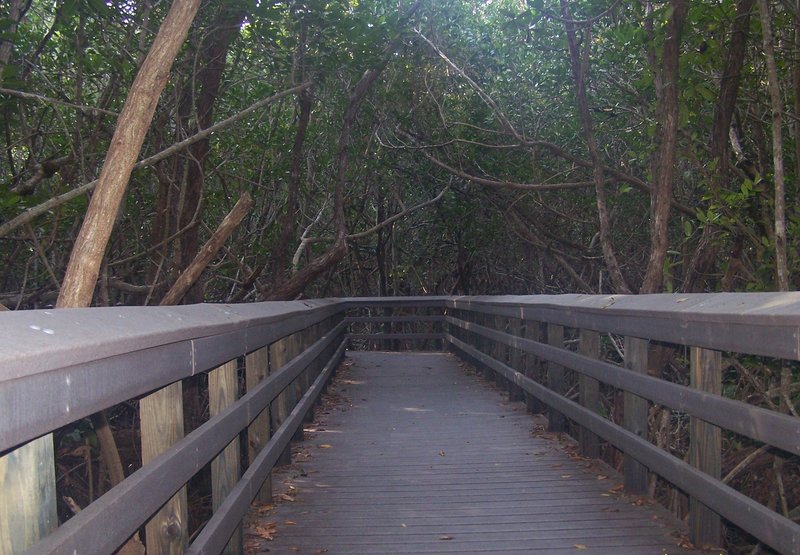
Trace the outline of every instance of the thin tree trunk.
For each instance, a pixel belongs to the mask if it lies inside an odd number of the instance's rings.
[[[572,21],[567,0],[561,0],[561,10],[564,21],[570,55],[571,67],[576,88],[576,98],[585,138],[593,166],[593,178],[595,187],[599,226],[599,234],[602,253],[613,287],[617,293],[630,294],[631,290],[625,280],[615,253],[611,237],[611,225],[607,202],[603,164],[600,158],[593,130],[593,122],[590,114],[586,97],[586,85],[588,58],[591,42],[591,29],[587,26],[584,31],[585,50],[582,58],[577,42],[575,25]]]
[[[186,36],[199,7],[200,0],[175,0],[170,9],[136,77],[122,111],[93,197],[71,255],[56,307],[78,307],[90,305],[102,260],[131,174],[153,116],[161,92],[166,84],[173,61]]]
[[[712,197],[716,197],[719,191],[729,187],[730,171],[730,146],[729,133],[736,103],[749,32],[749,27],[752,10],[755,0],[738,0],[736,6],[736,14],[731,34],[731,41],[727,51],[726,59],[720,81],[720,90],[715,109],[711,133],[711,157],[717,164],[716,171],[710,183]],[[704,227],[685,275],[684,290],[688,292],[701,292],[705,287],[704,276],[710,272],[719,248],[714,241],[714,236],[721,231],[717,226],[709,222]]]
[[[213,259],[230,236],[236,229],[252,207],[253,202],[249,193],[244,192],[236,204],[220,224],[217,229],[199,251],[195,258],[187,267],[170,290],[160,302],[160,306],[174,305],[179,303],[190,289],[197,281],[205,268]]]
[[[232,8],[222,2],[213,29],[209,36],[210,41],[204,49],[199,61],[200,68],[196,76],[193,76],[186,92],[186,101],[191,107],[186,111],[196,118],[196,131],[210,127],[213,123],[213,111],[226,65],[227,54],[231,43],[239,33],[240,26],[245,14],[240,8]],[[189,148],[188,165],[181,211],[178,217],[178,227],[187,231],[180,236],[178,268],[183,271],[191,264],[199,249],[199,226],[188,225],[197,219],[201,210],[202,192],[204,188],[205,166],[210,149],[210,136],[195,143]],[[197,282],[186,295],[186,302],[191,303],[201,302],[203,297],[203,287],[201,282]],[[196,81],[199,85],[199,90],[194,90],[193,85]]]
[[[688,4],[686,0],[671,0],[672,13],[666,27],[666,35],[664,44],[661,76],[663,85],[660,104],[658,112],[661,124],[651,200],[651,247],[645,276],[640,289],[640,293],[655,293],[661,290],[663,279],[663,268],[669,244],[668,236],[670,211],[676,172],[679,104],[678,99],[679,59],[681,34],[688,12]]]
[[[789,285],[786,244],[785,201],[785,174],[783,158],[782,124],[783,118],[783,105],[775,57],[770,9],[767,0],[758,0],[758,4],[762,27],[763,44],[767,69],[769,94],[770,94],[772,114],[772,137],[774,176],[774,221],[776,272],[776,288],[780,291],[788,291]]]

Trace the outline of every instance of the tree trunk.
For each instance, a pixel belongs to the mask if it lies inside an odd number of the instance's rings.
[[[666,27],[666,35],[664,44],[661,77],[663,85],[658,113],[661,124],[655,165],[654,180],[651,196],[651,247],[645,276],[639,293],[655,293],[661,290],[663,278],[663,268],[669,244],[668,237],[670,211],[676,170],[679,104],[678,99],[679,61],[681,33],[688,13],[688,3],[684,0],[671,0],[672,13]]]
[[[719,190],[728,189],[731,170],[730,161],[730,146],[729,133],[737,98],[748,37],[750,20],[755,0],[737,0],[736,13],[731,34],[731,41],[727,51],[726,59],[720,81],[720,90],[715,109],[711,133],[711,157],[717,164],[714,178],[709,183],[713,199],[717,197]],[[705,288],[704,276],[710,272],[716,258],[719,247],[714,241],[715,236],[721,231],[717,226],[709,222],[704,227],[694,253],[685,274],[684,291],[691,292],[702,292]]]
[[[218,12],[216,21],[210,34],[210,41],[204,49],[199,61],[200,69],[192,78],[185,94],[185,101],[192,107],[187,110],[196,119],[196,131],[207,128],[213,124],[213,108],[218,96],[230,44],[239,33],[240,26],[245,14],[240,8],[230,8],[223,2]],[[210,149],[210,138],[206,138],[192,145],[189,150],[183,199],[178,220],[178,228],[186,230],[180,236],[178,268],[182,271],[186,270],[199,251],[199,226],[190,224],[198,218],[200,213],[206,160]],[[185,302],[190,303],[203,302],[203,285],[199,281],[186,293]],[[199,90],[194,90],[192,84],[196,81],[199,85]]]
[[[758,4],[762,27],[763,44],[768,77],[768,83],[772,113],[772,138],[774,181],[774,222],[776,273],[775,287],[780,291],[789,291],[789,281],[787,263],[785,209],[785,174],[783,158],[782,124],[783,118],[783,102],[781,97],[779,80],[775,57],[770,9],[767,0],[758,0]]]
[[[200,0],[175,0],[156,37],[136,77],[122,111],[95,191],[71,255],[56,307],[81,307],[90,305],[102,260],[132,171],[153,116],[161,92],[166,84],[173,61],[185,39],[189,28],[199,8]]]
[[[585,138],[593,166],[593,178],[595,186],[599,225],[599,234],[602,253],[612,283],[616,293],[629,294],[631,291],[623,276],[612,244],[610,216],[608,211],[603,164],[600,158],[593,130],[593,122],[590,114],[586,97],[586,85],[588,58],[591,42],[591,29],[587,26],[584,31],[584,37],[585,49],[582,57],[577,43],[575,25],[572,20],[567,0],[561,0],[561,10],[567,35],[571,66],[576,88],[576,98]]]

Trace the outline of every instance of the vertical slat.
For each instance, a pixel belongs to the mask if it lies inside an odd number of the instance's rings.
[[[270,409],[272,428],[274,431],[284,422],[290,412],[289,405],[289,397],[292,387],[290,383],[272,402]],[[273,343],[269,348],[269,361],[271,373],[277,372],[283,365],[291,359],[288,353],[289,343],[289,338],[285,337]],[[276,465],[286,465],[291,463],[291,451],[288,445],[286,449],[276,461]]]
[[[239,439],[237,435],[211,463],[212,481],[212,507],[215,512],[238,481],[240,476],[240,452]],[[235,360],[227,363],[209,372],[208,378],[209,388],[209,410],[212,418],[234,403],[237,397],[237,364]],[[224,553],[229,554],[238,554],[243,552],[243,538],[241,525],[234,533],[226,547]]]
[[[490,340],[491,352],[491,356],[495,359],[503,363],[506,363],[506,346],[498,341]],[[491,317],[490,315],[490,327],[500,332],[504,332],[507,319],[498,315]],[[508,380],[499,373],[495,372],[494,376],[494,380],[497,387],[509,391],[509,387]]]
[[[566,392],[566,386],[564,376],[564,370],[562,366],[553,362],[548,362],[547,366],[548,380],[548,387],[555,392],[564,395]],[[564,348],[564,330],[563,326],[549,323],[547,325],[547,339],[549,345],[561,348]],[[548,430],[551,432],[562,432],[566,431],[566,420],[564,415],[551,408],[548,408]]]
[[[718,480],[721,476],[721,429],[696,417],[690,417],[690,464]],[[722,394],[722,365],[720,352],[700,348],[691,347],[691,355],[690,386],[715,395]],[[721,523],[720,516],[694,498],[690,496],[689,519],[691,539],[694,544],[700,547],[717,547],[721,545]]]
[[[647,440],[648,401],[643,398],[624,391],[623,424],[627,430]],[[646,373],[648,361],[648,340],[626,336],[624,341],[625,367],[630,370],[640,373]],[[624,479],[625,487],[629,492],[639,494],[647,492],[648,474],[648,469],[629,455],[625,453],[624,464]]]
[[[291,358],[298,356],[311,344],[310,329],[307,328],[292,335],[292,349]],[[305,368],[294,381],[294,392],[290,412],[302,397],[307,388],[309,368]],[[304,428],[301,422],[293,437],[293,441],[303,441],[304,437]]]
[[[598,414],[601,410],[598,380],[580,373],[579,380],[580,405]],[[579,339],[579,353],[584,356],[596,359],[600,359],[600,334],[594,330],[581,329]],[[600,454],[598,436],[581,426],[579,433],[579,443],[582,455],[593,458],[598,458]]]
[[[141,428],[142,463],[145,465],[157,456],[184,437],[183,388],[181,382],[175,382],[141,399],[139,403]],[[187,490],[184,486],[166,503],[146,525],[147,554],[177,555],[184,552],[188,538],[188,513]]]
[[[515,370],[521,373],[523,371],[521,357],[521,350],[509,347],[508,350],[509,355],[508,360],[509,365]],[[515,402],[524,401],[525,397],[521,388],[513,383],[509,382],[509,400]],[[512,318],[508,320],[508,333],[517,337],[522,336],[522,323],[520,319],[516,318]]]
[[[528,377],[540,383],[541,381],[541,362],[538,357],[530,353],[525,353],[524,365],[525,369],[524,373]],[[537,342],[541,342],[542,337],[541,326],[540,322],[529,320],[525,322],[524,337]],[[545,410],[545,405],[532,395],[526,393],[527,405],[528,411],[534,414],[542,414]]]
[[[254,420],[248,428],[248,462],[251,463],[268,442],[270,438],[270,418],[269,405]],[[268,347],[263,347],[246,355],[245,372],[246,389],[250,391],[269,375]],[[271,472],[265,480],[256,496],[256,500],[263,503],[271,503],[272,497]]]
[[[0,457],[0,554],[7,555],[20,553],[54,530],[57,525],[55,490],[55,471],[53,438],[52,434],[47,434],[24,445]]]

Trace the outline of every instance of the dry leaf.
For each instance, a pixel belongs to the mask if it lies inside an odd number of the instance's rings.
[[[564,465],[560,464],[555,464],[551,465],[551,468],[560,468]]]
[[[562,477],[560,478],[570,478],[573,476],[569,474],[565,474],[560,476]]]
[[[584,544],[574,544],[574,547],[579,550],[586,550],[587,548],[588,547]]]
[[[317,446],[322,449],[328,449],[333,447],[332,445],[328,444],[321,444]]]
[[[284,524],[289,526],[293,526],[297,524],[295,521],[290,520],[286,520],[285,522],[284,520]]]
[[[450,535],[443,535],[439,537],[439,540],[450,540],[454,539],[454,537]]]
[[[407,528],[407,525],[405,523],[401,523],[401,527],[406,528]]]
[[[328,552],[328,549],[326,548],[322,548],[315,551],[315,555],[321,555]]]
[[[606,475],[598,475],[597,478],[597,480],[604,480],[608,479],[608,476]]]
[[[447,454],[445,452],[444,450],[440,450],[439,455],[443,457]]]

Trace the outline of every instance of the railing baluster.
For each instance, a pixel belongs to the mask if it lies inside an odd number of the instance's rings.
[[[239,439],[237,435],[211,463],[212,483],[212,505],[215,512],[238,481],[240,476],[240,452]],[[209,410],[212,418],[234,403],[237,397],[237,361],[233,360],[209,372],[208,376],[209,392]],[[229,554],[238,554],[243,552],[243,538],[241,525],[234,533],[226,547],[224,553]]]
[[[519,372],[523,371],[521,359],[521,350],[514,348],[508,348],[509,358],[509,365],[515,370]],[[518,337],[522,336],[522,321],[518,318],[510,318],[508,321],[508,327],[507,331],[512,335]],[[521,388],[512,382],[509,382],[509,400],[516,402],[524,401],[525,397]]]
[[[599,381],[584,374],[579,374],[579,388],[581,405],[598,414],[601,408],[599,390]],[[581,355],[596,359],[600,359],[600,334],[596,331],[585,329],[580,329],[579,344],[579,351]],[[600,453],[598,436],[581,426],[579,432],[579,443],[582,455],[587,457],[598,458]]]
[[[183,389],[182,382],[175,382],[141,399],[139,403],[141,434],[142,462],[143,466],[184,437]],[[146,525],[147,554],[177,555],[184,552],[188,538],[188,512],[187,491],[184,485],[158,512]]]
[[[648,400],[626,391],[623,396],[623,425],[628,430],[647,440],[648,430]],[[625,368],[643,374],[647,372],[649,340],[626,336],[624,342]],[[641,494],[647,492],[648,474],[648,469],[629,455],[625,453],[624,464],[624,478],[625,488],[632,493]]]
[[[531,353],[526,353],[524,365],[525,370],[524,374],[540,384],[542,380],[541,372],[542,364],[540,359]],[[539,321],[527,320],[525,323],[524,338],[539,342],[542,340],[542,326]],[[526,394],[527,404],[528,411],[534,414],[541,414],[545,412],[546,406],[538,399],[534,395]]]
[[[290,384],[273,401],[270,408],[272,428],[275,431],[283,422],[287,418],[290,411],[289,397],[292,387]],[[291,357],[288,351],[289,347],[289,338],[285,337],[269,345],[269,355],[270,373],[277,372]],[[291,451],[288,445],[276,462],[276,466],[291,464]]]
[[[0,555],[10,555],[22,552],[55,529],[57,525],[55,490],[55,473],[53,435],[47,434],[20,447],[0,458],[0,529]]]
[[[270,431],[270,414],[269,407],[266,407],[253,421],[248,428],[248,462],[252,462],[258,454],[268,442],[271,436]],[[263,347],[246,355],[246,366],[245,373],[246,387],[248,391],[252,389],[267,377],[269,372],[268,347]],[[265,480],[255,499],[263,503],[271,503],[272,497],[271,472]]]
[[[566,385],[564,377],[564,370],[562,366],[553,362],[548,362],[547,366],[548,382],[548,387],[552,390],[562,395],[566,394]],[[547,339],[549,345],[561,348],[564,348],[564,326],[548,323],[547,328]],[[548,408],[548,430],[551,432],[562,432],[566,431],[566,420],[563,414],[558,412],[552,408]]]
[[[696,417],[690,417],[690,464],[719,480],[721,475],[721,429]],[[691,360],[690,386],[709,393],[720,395],[722,390],[721,352],[692,347],[690,356]],[[689,515],[690,537],[694,544],[703,547],[715,547],[721,545],[721,523],[720,516],[693,497],[690,497]]]

